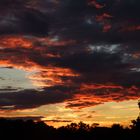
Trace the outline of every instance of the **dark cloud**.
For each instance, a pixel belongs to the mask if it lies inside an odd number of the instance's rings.
[[[22,120],[26,121],[31,120],[37,121],[41,121],[41,119],[45,118],[42,116],[28,116],[30,117],[27,116],[25,117],[12,117],[0,118],[1,119],[14,120]]]
[[[127,86],[135,85],[139,87],[139,78],[138,78],[140,73],[137,71],[132,71],[132,69],[139,65],[131,57],[131,59],[127,56],[125,56],[123,50],[121,53],[120,51],[116,53],[104,52],[101,48],[101,51],[86,52],[69,54],[63,55],[61,58],[53,59],[54,60],[50,63],[53,64],[53,62],[55,66],[66,68],[69,68],[81,74],[82,81],[85,82],[101,84],[110,82],[118,85]],[[124,60],[125,58],[126,60],[126,61]]]
[[[0,6],[3,8],[7,8],[15,6],[18,6],[22,7],[26,5],[29,1],[30,0],[1,0],[0,2]]]
[[[57,123],[62,122],[73,122],[70,120],[45,120],[45,122],[53,122]]]
[[[20,88],[14,88],[10,86],[4,86],[0,88],[0,93],[3,92],[8,92],[11,91],[9,92],[21,90]]]
[[[72,38],[80,41],[81,42],[87,41],[91,43],[122,43],[129,41],[130,42],[133,40],[139,40],[139,32],[126,32],[120,32],[121,29],[125,27],[135,25],[139,25],[140,22],[138,18],[140,13],[139,8],[139,1],[137,0],[131,1],[123,1],[113,0],[98,2],[105,6],[101,9],[98,9],[93,6],[88,5],[86,0],[78,1],[68,0],[64,2],[60,2],[62,3],[62,7],[60,11],[61,12],[56,13],[56,16],[57,22],[53,24],[55,29],[54,32],[56,32],[65,38]],[[110,28],[108,32],[103,32],[103,28],[107,27],[109,24]],[[100,20],[97,20],[97,17],[100,17]]]
[[[25,90],[17,92],[1,93],[0,94],[0,105],[1,109],[4,109],[5,106],[14,106],[14,107],[10,109],[20,109],[33,108],[41,106],[41,105],[50,104],[63,102],[67,99],[68,99],[72,97],[72,94],[64,92],[58,90],[58,88],[54,89],[56,88],[50,89],[52,88],[42,91],[30,90]]]
[[[27,3],[28,3],[28,0],[27,1],[19,0],[13,0],[15,1],[8,0],[4,1],[2,0],[0,3],[1,8],[0,21],[1,19],[0,26],[0,35],[25,35],[42,36],[47,36],[48,32],[48,17],[40,11],[32,7],[29,7]]]

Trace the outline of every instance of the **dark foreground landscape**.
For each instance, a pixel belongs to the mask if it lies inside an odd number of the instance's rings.
[[[138,119],[132,121],[132,125],[129,126],[131,127],[124,127],[118,124],[111,125],[113,126],[111,127],[101,127],[97,124],[92,124],[94,125],[90,126],[81,122],[77,124],[76,123],[72,123],[69,125],[56,128],[47,125],[43,122],[35,122],[31,120],[26,121],[20,120],[14,120],[0,119],[0,134],[1,140],[11,140],[9,139],[16,140],[138,140],[140,135],[140,118],[136,118]]]

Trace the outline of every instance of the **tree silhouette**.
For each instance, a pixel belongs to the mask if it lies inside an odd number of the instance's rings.
[[[98,125],[100,124],[94,123],[91,125],[83,123],[84,122],[74,123],[68,124],[67,126],[63,126],[58,128],[57,129],[52,126],[47,125],[47,124],[42,121],[34,122],[36,121],[30,120],[25,121],[23,120],[12,120],[1,118],[0,121],[0,138],[3,140],[11,139],[18,140],[29,140],[27,139],[34,140],[101,140],[105,139],[110,140],[137,140],[140,135],[140,117],[138,116],[136,120],[132,120],[132,124],[128,127],[126,128],[119,124],[114,124],[110,127],[102,127]]]
[[[41,121],[42,122],[35,122],[31,120],[26,121],[20,120],[14,120],[0,119],[0,135],[2,140],[10,139],[19,140],[25,140],[29,139],[34,140],[67,140],[78,140],[76,139],[83,140],[101,140],[105,139],[112,140],[122,140],[120,139],[127,140],[135,140],[138,135],[139,137],[140,125],[140,119],[133,120],[131,128],[122,128],[124,127],[119,124],[115,124],[111,126],[113,127],[100,127],[97,125],[91,125],[91,126],[82,122],[76,123],[72,123],[66,126],[63,126],[57,129],[53,127],[48,125]]]

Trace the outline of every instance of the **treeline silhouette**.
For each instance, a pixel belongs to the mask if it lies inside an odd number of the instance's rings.
[[[112,127],[101,127],[97,124],[89,125],[82,122],[78,123],[79,124],[73,123],[72,123],[66,126],[58,127],[60,128],[55,128],[52,126],[50,126],[41,121],[39,122],[35,122],[32,120],[22,121],[24,120],[16,120],[0,119],[0,140],[11,140],[9,139],[16,140],[107,140],[138,140],[140,136],[140,118],[138,117],[137,119],[132,121],[132,124],[128,127],[124,127],[119,124],[113,124]]]

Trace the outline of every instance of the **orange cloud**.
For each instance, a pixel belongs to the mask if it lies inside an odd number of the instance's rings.
[[[55,40],[52,38],[29,38],[21,36],[6,36],[0,38],[0,43],[2,50],[0,50],[1,57],[0,62],[0,66],[3,67],[11,67],[29,72],[33,72],[34,73],[33,75],[29,75],[28,77],[33,83],[35,85],[38,87],[47,87],[51,86],[64,84],[64,80],[62,80],[62,77],[72,77],[77,76],[79,75],[75,73],[71,70],[67,68],[63,68],[55,67],[49,65],[45,67],[42,63],[41,65],[36,62],[40,59],[44,61],[44,59],[57,58],[58,58],[62,57],[58,54],[54,54],[48,51],[48,47],[63,46],[76,42],[72,41],[63,41]],[[36,59],[36,55],[41,55],[42,58]],[[67,80],[68,83],[72,82],[69,80]],[[6,49],[11,49],[7,51]],[[43,46],[43,47],[40,46],[44,45]],[[20,49],[23,48],[23,50]],[[39,47],[37,46],[40,45]],[[33,59],[35,58],[36,60]]]
[[[72,71],[72,70],[64,68],[54,67],[45,67],[47,68],[42,71],[36,73],[32,75],[31,76],[30,74],[28,78],[32,81],[35,86],[42,87],[49,87],[57,85],[69,84],[73,82],[72,81],[68,79],[69,80],[63,80],[62,77],[73,77],[80,76]]]
[[[38,87],[49,87],[57,85],[70,84],[73,82],[68,78],[72,77],[76,77],[80,75],[67,68],[54,67],[48,66],[42,66],[38,65],[35,63],[29,61],[25,61],[24,63],[19,64],[15,64],[9,60],[0,60],[0,66],[3,67],[11,67],[22,70],[29,72],[33,72],[33,74],[29,74],[27,78],[28,78],[32,81],[33,85],[37,86]],[[67,77],[67,80],[63,80],[62,77]]]
[[[139,98],[140,93],[138,88],[134,86],[133,86],[129,88],[123,88],[122,86],[110,84],[106,85],[99,85],[89,84],[91,85],[86,84],[82,84],[80,89],[79,89],[78,93],[74,95],[73,99],[68,100],[66,101],[67,107],[75,109],[79,109],[88,107],[97,105],[102,104],[106,102],[118,102],[128,100],[134,100]]]
[[[92,84],[90,85],[86,84],[82,84],[80,90],[83,90],[81,91],[86,90],[100,89],[106,89],[104,88],[109,89],[115,89],[113,88],[118,89],[123,89],[123,87],[118,85],[112,85],[114,84],[110,85],[112,84],[107,85],[97,84]]]
[[[29,39],[22,36],[11,36],[7,37],[8,36],[4,37],[1,37],[0,40],[0,46],[3,48],[32,48],[33,46],[32,41]]]
[[[16,69],[18,69],[26,71],[33,71],[38,69],[39,68],[41,67],[39,66],[34,63],[30,61],[26,61],[25,59],[24,63],[22,63],[16,64],[18,63],[13,64],[15,63],[11,61],[13,60],[0,60],[0,67],[12,67]]]
[[[74,40],[61,40],[49,37],[39,38],[35,37],[33,38],[29,37],[31,38],[24,36],[2,36],[0,39],[0,44],[1,48],[22,48],[29,49],[27,48],[32,49],[30,48],[39,49],[36,47],[41,46],[42,46],[42,45],[46,47],[49,46],[53,46],[51,47],[56,46],[54,47],[59,46],[63,46],[75,44],[77,42]]]

